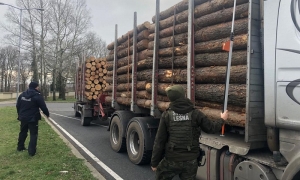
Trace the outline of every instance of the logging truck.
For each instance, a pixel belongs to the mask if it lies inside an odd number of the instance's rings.
[[[99,99],[100,106],[113,108],[114,112],[107,115],[102,107],[102,116],[109,116],[110,141],[112,149],[116,152],[122,152],[127,151],[129,158],[134,164],[144,164],[150,161],[153,144],[161,115],[168,107],[169,102],[164,89],[174,84],[180,84],[186,89],[187,95],[194,103],[196,108],[200,110],[213,120],[219,117],[226,101],[230,119],[226,122],[224,135],[203,133],[199,139],[200,147],[205,151],[204,166],[199,167],[197,178],[211,180],[300,180],[300,87],[300,60],[300,0],[184,0],[160,13],[159,0],[156,0],[156,14],[152,19],[153,23],[147,22],[137,25],[137,14],[134,13],[133,30],[119,37],[116,24],[115,31],[115,41],[107,46],[111,53],[106,57],[107,63],[107,84]],[[229,53],[227,46],[230,40]],[[228,92],[226,97],[226,87]]]

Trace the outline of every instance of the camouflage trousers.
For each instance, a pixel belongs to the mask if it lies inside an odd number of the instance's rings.
[[[157,167],[156,176],[156,180],[172,180],[173,177],[177,175],[179,175],[180,179],[183,180],[195,180],[196,178],[197,170],[198,168],[197,159],[189,161],[178,162],[170,161],[165,158],[159,163],[159,164]]]

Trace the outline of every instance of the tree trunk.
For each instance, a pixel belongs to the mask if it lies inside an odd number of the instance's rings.
[[[171,16],[173,16],[174,12],[174,8],[177,14],[183,11],[188,9],[188,0],[184,0],[171,7],[165,10],[160,12],[159,17],[160,15],[160,20],[163,20]],[[195,7],[196,6],[203,3],[207,2],[209,0],[195,0],[194,3]],[[155,14],[152,18],[152,22],[155,23],[155,17],[156,19]]]
[[[245,121],[246,117],[244,113],[240,113],[238,112],[232,111],[226,122],[226,124],[233,126],[245,127]],[[220,116],[221,110],[213,109],[214,108],[205,107],[199,108],[201,107],[195,107],[200,110],[211,120],[215,120],[220,119]],[[137,99],[137,102],[136,102],[139,107],[147,108],[150,109],[151,105],[151,100],[143,99]],[[117,97],[116,99],[119,104],[121,104],[129,106],[131,102],[131,100],[130,98],[122,97]],[[158,101],[156,105],[157,105],[160,111],[164,111],[168,108],[170,103],[168,102],[166,102]],[[112,100],[112,97],[110,96],[106,96],[105,101],[108,104],[110,104]]]
[[[226,73],[226,66],[213,66],[200,68],[195,69],[195,83],[212,83],[216,84],[221,83],[225,83]],[[158,81],[164,83],[172,83],[172,79],[174,83],[187,83],[187,69],[173,69],[159,69],[158,74]],[[230,83],[246,84],[247,66],[245,65],[238,65],[236,66],[232,66],[231,69]],[[127,67],[118,69],[118,83],[122,83],[131,82],[131,65],[130,68],[129,74],[127,74]],[[140,81],[144,81],[148,80],[152,78],[152,69],[141,70],[137,72],[137,79]],[[107,83],[112,83],[112,77],[107,79]],[[151,68],[152,66],[150,59],[148,62],[148,67]],[[142,61],[138,62],[141,63]],[[142,64],[145,65],[147,64]],[[173,73],[173,78],[172,76]]]
[[[232,9],[226,9],[221,11],[203,16],[195,19],[195,31],[201,30],[202,28],[227,22],[231,23],[232,17]],[[168,37],[173,35],[173,28],[175,35],[184,33],[188,31],[188,23],[186,20],[186,22],[175,25],[175,28],[172,26],[165,29],[161,29],[159,32],[159,37],[162,38]],[[242,4],[244,5],[237,6],[235,16],[236,14],[235,20],[248,17],[248,4]],[[149,41],[154,41],[154,35],[155,37],[154,29],[152,31],[154,32],[148,36]],[[215,18],[218,17],[223,17],[219,19]],[[211,19],[215,19],[212,22]],[[153,26],[152,24],[153,28],[154,28],[154,24]]]
[[[137,51],[139,52],[144,50],[148,48],[148,43],[149,43],[148,39],[145,39],[137,43]],[[117,55],[118,58],[122,58],[128,56],[128,48],[124,49],[118,52]],[[129,52],[130,55],[132,55],[133,50],[133,46],[131,46]]]
[[[118,92],[127,91],[131,91],[131,83],[121,83],[117,85],[117,90]],[[145,90],[147,82],[145,81],[138,81],[137,84],[137,91],[140,91]],[[105,92],[112,92],[113,86],[111,85],[107,85],[105,89]]]
[[[206,101],[195,100],[195,105],[200,107],[201,108],[207,107],[219,110],[223,110],[223,103],[217,103]],[[136,94],[137,98],[142,99],[146,99],[151,100],[151,94],[149,93],[145,90],[140,90],[142,91],[137,91]],[[231,113],[233,111],[241,113],[245,113],[246,111],[245,107],[236,106],[228,105],[227,108]],[[129,91],[118,91],[117,93],[117,97],[122,97],[131,98],[131,92]],[[159,101],[171,102],[167,96],[160,95],[157,95],[158,102]],[[111,94],[112,93],[108,94],[111,95]]]
[[[143,40],[144,39],[148,39],[149,34],[150,34],[147,28],[146,30],[144,30],[137,35],[137,42],[139,42]],[[123,49],[128,48],[128,40],[125,41],[125,42],[119,45],[118,44],[117,51],[119,51]],[[133,38],[131,37],[129,41],[129,45],[132,46],[133,44]]]
[[[196,88],[195,97],[198,100],[202,100],[212,102],[223,103],[225,86],[222,84],[196,84],[195,87]],[[240,85],[236,84],[230,84],[229,90],[228,103],[232,105],[240,106],[245,107],[246,99],[246,85],[244,84]],[[162,83],[158,83],[158,94],[167,96],[166,95],[165,89],[171,86],[171,84]],[[151,83],[147,83],[146,88],[147,92],[151,93],[152,89],[151,87]],[[186,84],[179,84],[182,85],[186,90]]]
[[[133,37],[133,30],[132,30],[127,33],[123,35],[117,39],[117,43],[120,44],[124,43],[127,39],[128,41],[128,34],[130,38]],[[149,29],[150,25],[150,22],[147,21],[137,26],[137,31],[138,33],[146,29]],[[113,50],[114,48],[114,43],[116,42],[113,42],[111,43],[107,46],[108,51],[109,50]]]
[[[233,4],[233,0],[216,0],[212,3],[207,2],[203,4],[195,7],[194,15],[195,19],[195,25],[197,26],[199,25],[203,27],[208,26],[207,24],[198,24],[198,20],[202,17],[209,17],[210,20],[209,25],[211,25],[226,22],[231,20],[232,18]],[[236,14],[236,19],[247,17],[248,11],[248,0],[240,0],[242,1],[237,1]],[[174,18],[172,13],[172,16],[166,19],[160,21],[160,24],[159,29],[162,30],[167,28],[173,26],[173,24]],[[176,17],[175,24],[179,24],[183,22],[187,22],[188,20],[188,10],[182,12],[175,15]],[[149,33],[154,33],[155,28],[155,24],[152,24],[149,29]],[[222,17],[218,19],[213,18],[218,14],[221,15],[222,13],[222,16],[216,16],[218,17]],[[231,16],[228,16],[229,13],[231,13]],[[223,9],[226,8],[228,9]]]
[[[225,23],[207,27],[195,32],[194,36],[195,42],[195,43],[200,42],[202,42],[214,40],[225,38],[230,36],[232,22],[227,22],[229,23]],[[235,21],[235,26],[234,33],[235,37],[237,35],[246,34],[248,30],[248,20],[249,19],[245,18],[240,20]],[[175,45],[173,46],[179,46],[186,45],[188,40],[188,36],[187,32],[182,34],[176,35],[174,36],[175,40]],[[159,48],[163,48],[172,47],[173,40],[173,36],[171,36],[160,39],[159,44]],[[148,49],[153,49],[154,47],[154,41],[150,41],[148,45]]]
[[[224,51],[222,49],[223,43],[224,43],[229,40],[228,38],[224,38],[224,39],[215,40],[206,42],[196,43],[195,46],[195,52],[196,54],[201,53],[209,53],[220,52]],[[247,47],[247,36],[245,33],[244,35],[240,35],[235,37],[233,45],[233,50],[239,50],[246,49]],[[178,46],[174,48],[174,53],[176,56],[185,55],[187,54],[187,47],[186,45],[184,46]],[[159,49],[159,53],[158,51],[160,57],[168,57],[172,56],[173,48],[166,48],[162,49]],[[148,56],[152,57],[153,55],[153,51],[151,50],[148,51]]]
[[[132,63],[132,56],[130,55],[129,57],[127,56],[123,58],[119,59],[118,60],[117,66],[119,67],[123,67],[124,66]],[[145,59],[147,59],[148,55],[148,49],[145,50],[137,53],[137,60],[139,61]],[[113,70],[113,61],[108,61],[106,65],[107,65],[106,69],[109,71]]]

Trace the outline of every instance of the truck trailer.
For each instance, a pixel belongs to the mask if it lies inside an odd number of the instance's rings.
[[[184,0],[164,11],[160,12],[159,0],[156,0],[156,15],[152,18],[153,24],[146,22],[137,26],[137,14],[134,13],[133,30],[118,38],[117,24],[115,28],[115,41],[106,47],[111,51],[107,58],[107,85],[105,91],[98,96],[101,107],[110,107],[114,111],[106,114],[106,108],[102,108],[102,116],[108,116],[111,147],[116,152],[122,152],[127,151],[129,159],[135,164],[144,164],[150,162],[152,149],[161,114],[168,108],[169,103],[164,90],[174,84],[181,84],[187,91],[187,97],[191,99],[195,106],[213,120],[219,117],[223,107],[226,73],[227,67],[231,70],[228,98],[229,119],[226,124],[224,136],[203,133],[199,139],[200,146],[205,152],[204,165],[198,168],[197,178],[211,180],[300,180],[300,113],[299,109],[300,101],[299,75],[300,65],[300,0]],[[230,38],[230,28],[233,20],[235,26],[233,39],[232,65],[227,66],[228,52],[223,52],[223,46]],[[231,20],[234,12],[235,19]]]

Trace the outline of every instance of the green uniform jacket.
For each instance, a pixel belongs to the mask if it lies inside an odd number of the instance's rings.
[[[151,161],[151,167],[157,167],[162,158],[163,152],[165,151],[165,156],[168,160],[173,161],[188,161],[193,160],[198,158],[199,152],[199,147],[192,147],[190,151],[186,148],[182,149],[178,149],[174,148],[172,151],[165,147],[168,141],[169,132],[168,134],[168,118],[169,116],[167,112],[164,112],[161,117],[159,127],[156,136],[153,149]],[[192,116],[192,120],[195,121],[200,128],[200,133],[202,129],[205,133],[215,133],[221,130],[222,125],[224,122],[223,118],[214,122],[209,119],[200,111],[194,108],[192,103],[189,99],[185,98],[181,98],[170,103],[170,108],[177,113],[182,114],[189,113],[187,112],[193,111]]]

